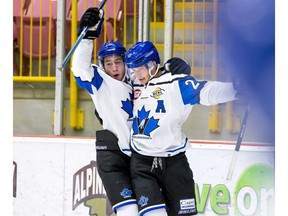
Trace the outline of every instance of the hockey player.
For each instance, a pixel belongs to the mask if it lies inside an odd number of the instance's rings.
[[[96,132],[96,146],[97,168],[100,177],[102,181],[112,208],[118,216],[138,216],[138,209],[135,196],[132,187],[130,175],[130,157],[131,153],[130,146],[130,132],[132,124],[133,93],[131,85],[126,75],[126,67],[124,61],[126,50],[120,42],[108,42],[103,44],[99,50],[98,54],[99,66],[91,64],[91,60],[93,47],[93,40],[97,38],[100,33],[100,29],[96,29],[95,26],[99,21],[100,28],[103,21],[104,11],[97,8],[89,8],[82,16],[80,21],[79,34],[85,26],[89,26],[89,30],[75,51],[72,63],[72,70],[78,85],[88,91],[94,103],[97,116],[104,129]],[[170,65],[170,70],[179,72],[179,64],[182,73],[190,73],[190,67],[183,59],[173,58],[166,65]]]
[[[91,63],[93,44],[93,40],[99,36],[100,28],[97,32],[94,26],[99,22],[100,27],[103,21],[104,11],[97,8],[88,8],[86,12],[82,15],[80,22],[79,33],[87,25],[90,29],[75,51],[72,63],[72,70],[78,85],[88,91],[94,103],[99,118],[104,129],[96,132],[96,147],[97,169],[107,194],[109,200],[113,210],[118,216],[139,216],[135,195],[132,188],[129,169],[131,152],[129,147],[130,139],[129,135],[132,122],[132,87],[129,83],[125,75],[125,66],[124,61],[126,50],[119,42],[109,42],[102,45],[98,53],[99,67]]]
[[[193,175],[186,157],[185,152],[189,147],[189,140],[182,131],[183,124],[187,118],[195,104],[199,104],[209,106],[234,100],[236,92],[233,87],[233,83],[227,83],[215,81],[198,81],[191,76],[182,74],[176,75],[169,73],[162,73],[159,69],[160,60],[158,52],[153,43],[147,41],[135,43],[128,51],[125,60],[127,66],[135,78],[133,85],[134,89],[134,102],[133,112],[134,116],[131,137],[132,154],[131,157],[131,172],[133,188],[136,194],[138,205],[140,215],[146,215],[150,212],[158,216],[193,215],[197,214]]]

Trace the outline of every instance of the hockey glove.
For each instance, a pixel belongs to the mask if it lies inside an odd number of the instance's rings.
[[[235,98],[237,98],[239,100],[244,101],[248,101],[250,100],[248,96],[251,95],[248,90],[248,86],[244,83],[242,79],[238,77],[233,77],[235,78],[232,78],[233,87],[236,92]]]
[[[83,30],[86,26],[89,28],[85,36],[84,35],[84,39],[89,39],[93,40],[100,36],[101,31],[101,27],[104,20],[104,10],[100,10],[96,7],[90,7],[92,8],[88,8],[82,16],[80,20],[80,24],[78,30],[78,36],[80,35]]]
[[[190,66],[184,59],[176,57],[174,57],[170,59],[164,64],[164,68],[165,72],[171,72],[172,75],[177,74],[183,74],[190,75],[191,71],[191,67]]]

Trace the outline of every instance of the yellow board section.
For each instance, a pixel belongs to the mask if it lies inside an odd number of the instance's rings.
[[[75,128],[73,129],[84,129],[84,119],[85,115],[83,114],[85,114],[85,110],[83,109],[77,109],[77,124]]]
[[[208,129],[209,127],[210,132],[213,132],[217,133],[221,132],[222,126],[222,116],[221,112],[214,112],[212,111],[209,116]]]

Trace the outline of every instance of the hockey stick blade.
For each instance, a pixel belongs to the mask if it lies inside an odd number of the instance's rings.
[[[230,166],[227,176],[226,180],[231,180],[234,170],[235,166],[238,156],[240,148],[242,142],[246,127],[247,123],[248,115],[250,111],[250,105],[247,105],[245,112],[244,117],[242,121],[241,128],[238,137],[234,152]]]
[[[82,31],[77,39],[66,56],[63,61],[60,67],[58,67],[58,70],[62,71],[62,70],[66,65],[69,60],[75,51],[79,44],[86,34],[88,30],[89,30],[87,26],[82,30]],[[99,6],[99,10],[103,8],[107,0],[103,0]],[[96,32],[99,26],[97,25],[96,30]]]

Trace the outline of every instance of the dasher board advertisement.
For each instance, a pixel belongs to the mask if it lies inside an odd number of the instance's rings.
[[[101,180],[98,175],[96,165],[95,139],[91,138],[39,137],[13,137],[13,215],[30,216],[37,216],[41,215],[50,216],[74,216],[78,215],[85,216],[108,216],[115,215],[112,211]],[[231,180],[227,180],[227,176],[235,146],[235,142],[217,141],[190,140],[191,147],[186,153],[189,162],[194,175],[198,215],[213,216],[217,215],[242,216],[274,216],[274,162],[275,156],[274,147],[266,143],[243,143],[236,162]]]

